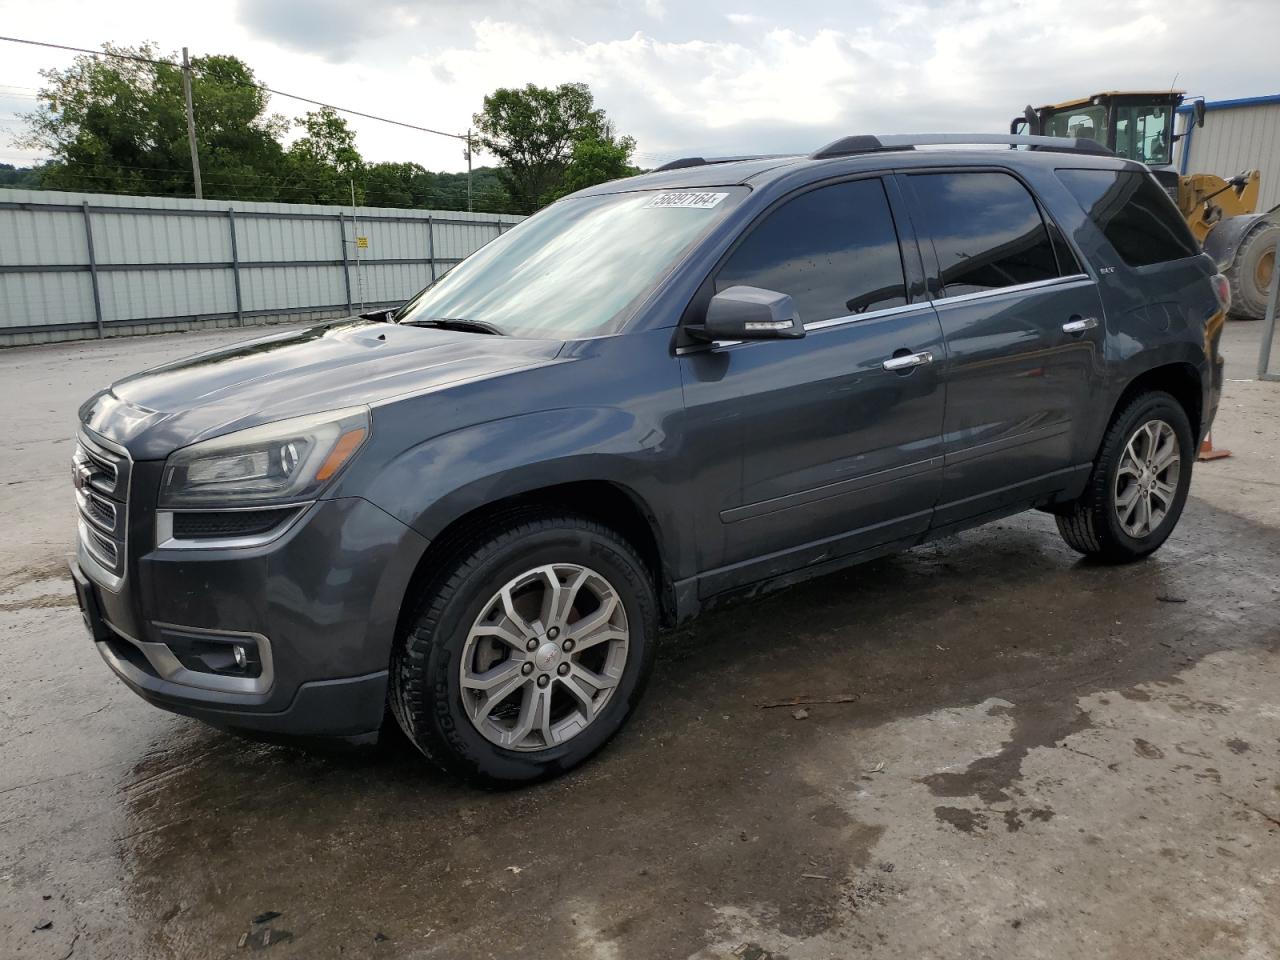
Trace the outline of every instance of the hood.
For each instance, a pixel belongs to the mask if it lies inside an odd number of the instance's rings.
[[[125,378],[91,398],[80,410],[81,420],[92,430],[127,447],[135,460],[162,459],[175,449],[211,437],[289,417],[362,404],[372,404],[409,394],[417,394],[553,361],[563,345],[560,341],[518,339],[361,320],[349,320],[265,337],[203,353]]]

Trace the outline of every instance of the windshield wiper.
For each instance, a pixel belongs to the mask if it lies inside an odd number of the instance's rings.
[[[399,321],[404,325],[425,327],[502,336],[504,332],[494,325],[483,321],[460,318],[427,318],[429,319]]]

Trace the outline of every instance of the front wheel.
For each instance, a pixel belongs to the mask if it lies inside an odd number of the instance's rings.
[[[615,532],[591,520],[568,515],[529,517],[480,534],[462,548],[421,600],[422,610],[398,647],[392,665],[392,709],[403,729],[422,752],[446,768],[475,780],[510,784],[540,780],[571,769],[601,747],[619,730],[638,700],[651,669],[657,625],[656,600],[650,575],[633,548]]]
[[[1192,428],[1184,408],[1170,394],[1154,390],[1133,398],[1111,421],[1084,494],[1057,515],[1058,530],[1070,547],[1090,557],[1116,563],[1141,558],[1159,549],[1176,525],[1186,502],[1195,452]]]

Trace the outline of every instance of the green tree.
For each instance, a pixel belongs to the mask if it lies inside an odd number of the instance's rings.
[[[484,98],[482,111],[473,117],[478,132],[477,146],[500,159],[504,168],[498,173],[520,212],[532,213],[539,205],[564,193],[564,178],[579,143],[590,141],[626,146],[630,138],[615,141],[604,111],[595,106],[593,95],[584,83],[567,83],[552,89],[529,84],[520,89],[500,88]],[[595,160],[589,162],[584,153],[578,172],[585,178]]]
[[[29,131],[18,144],[51,152],[53,160],[41,168],[42,186],[59,189],[189,196],[194,191],[187,137],[181,68],[148,43],[132,48],[103,44],[104,51],[142,59],[79,57],[66,69],[40,71],[46,83],[39,92],[40,107],[25,117]],[[216,55],[192,60],[192,92],[205,197],[271,198],[281,171],[283,152],[278,140],[287,126],[282,117],[266,115],[267,94],[258,87],[250,68],[235,57]]]
[[[635,148],[635,140],[628,136],[615,139],[611,130],[606,130],[602,135],[579,140],[574,147],[564,173],[557,197],[603,182],[635,175],[639,171],[630,164],[631,155]]]
[[[417,163],[382,162],[366,165],[363,184],[363,202],[371,206],[382,206],[459,211],[467,210],[468,190],[466,173],[430,172]],[[472,210],[484,212],[505,212],[512,209],[511,200],[495,169],[488,167],[477,167],[472,174]]]
[[[5,187],[21,189],[38,189],[40,185],[40,170],[36,168],[19,168],[10,164],[0,163],[0,187]]]
[[[344,118],[328,107],[310,112],[295,121],[306,133],[289,147],[285,162],[286,176],[280,187],[280,197],[285,200],[326,204],[350,204],[352,196],[352,183],[356,183],[356,202],[362,202],[365,165],[355,144],[355,136]]]

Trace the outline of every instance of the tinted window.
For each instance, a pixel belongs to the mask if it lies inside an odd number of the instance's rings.
[[[945,295],[953,296],[1056,278],[1060,276],[1052,242],[1037,207],[1028,190],[1012,175],[996,172],[961,172],[918,175],[910,177],[926,228],[931,235],[940,266]]]
[[[1057,171],[1057,175],[1104,234],[1124,262],[1130,266],[1140,266],[1190,257],[1199,253],[1198,245],[1182,217],[1170,199],[1151,177],[1139,171],[1065,169]]]
[[[812,190],[789,201],[772,212],[745,238],[722,268],[716,279],[717,292],[733,285],[749,285],[785,293],[793,297],[802,322],[813,322],[906,304],[904,276],[899,247],[884,188],[878,179],[845,182]]]

